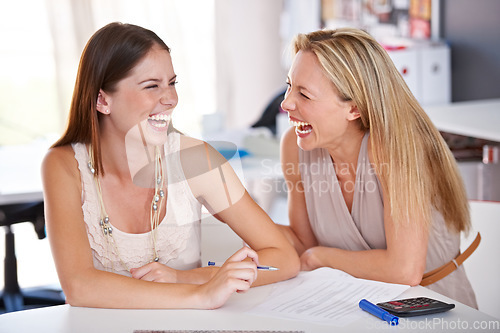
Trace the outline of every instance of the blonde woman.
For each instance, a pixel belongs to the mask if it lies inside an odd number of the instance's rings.
[[[300,256],[302,270],[310,270],[324,266],[340,269],[356,277],[415,286],[420,284],[424,273],[448,263],[459,255],[460,231],[467,231],[470,226],[468,206],[463,184],[454,159],[446,144],[408,88],[385,51],[368,33],[357,29],[344,28],[297,35],[293,44],[295,57],[287,78],[288,89],[281,106],[289,115],[290,122],[294,125],[283,137],[281,147],[281,160],[289,191],[288,200],[290,225],[282,228]],[[462,265],[455,271],[427,287],[473,307],[477,307],[474,293]]]

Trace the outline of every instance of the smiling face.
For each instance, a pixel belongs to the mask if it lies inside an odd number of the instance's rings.
[[[287,79],[288,88],[284,99],[281,105],[283,109],[288,112],[290,123],[295,126],[295,130],[298,145],[304,150],[310,150],[316,148],[334,148],[339,145],[347,132],[354,126],[353,121],[359,117],[356,107],[352,101],[343,101],[339,96],[335,87],[325,74],[314,52],[301,50],[296,55]]]
[[[112,131],[120,137],[125,136],[129,132],[134,136],[133,132],[142,131],[146,142],[153,145],[163,144],[166,140],[167,134],[172,113],[178,102],[178,96],[175,88],[176,78],[170,54],[171,53],[155,44],[148,53],[136,65],[128,76],[117,83],[115,91],[111,93],[107,93],[101,90],[99,95],[97,108],[104,116],[102,122],[106,132]]]

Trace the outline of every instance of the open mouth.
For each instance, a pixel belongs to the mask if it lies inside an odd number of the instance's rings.
[[[166,127],[169,123],[171,119],[171,114],[156,114],[148,117],[148,123],[157,128],[162,128]]]
[[[289,123],[294,126],[297,133],[302,134],[307,134],[312,132],[312,125],[306,122],[299,121],[295,121],[289,118]]]

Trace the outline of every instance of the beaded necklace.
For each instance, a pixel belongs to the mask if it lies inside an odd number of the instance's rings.
[[[160,214],[166,193],[163,190],[165,182],[163,171],[163,162],[159,146],[155,146],[154,171],[154,182],[155,188],[150,207],[150,215],[151,237],[153,247],[152,262],[159,262],[158,252],[156,234],[160,221]],[[130,269],[127,264],[123,261],[113,235],[113,229],[111,226],[109,217],[105,209],[99,177],[96,175],[94,167],[95,163],[91,147],[89,146],[89,159],[88,166],[90,171],[93,175],[94,180],[100,205],[100,215],[99,224],[107,242],[108,250],[110,245],[112,245],[119,259],[121,264],[126,270],[130,272]],[[114,270],[114,266],[111,260],[112,270]]]

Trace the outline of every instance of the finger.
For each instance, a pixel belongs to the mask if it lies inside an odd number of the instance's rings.
[[[253,250],[248,247],[245,246],[239,250],[228,259],[227,261],[241,261],[247,258],[251,258],[257,265],[259,264],[258,259],[258,254]]]
[[[136,268],[131,269],[130,272],[133,278],[137,279],[141,279],[142,277],[150,272],[152,268],[151,265],[151,263],[150,263],[143,266]]]
[[[163,282],[162,275],[160,268],[152,263],[148,265],[147,270],[139,279],[146,281],[161,282]]]
[[[248,282],[253,283],[255,281],[256,277],[256,269],[252,267],[248,268],[238,269],[229,270],[228,275],[232,278],[237,278],[243,280],[250,281]]]
[[[257,266],[255,262],[251,261],[229,261],[229,258],[223,266],[225,268],[230,270],[245,269],[257,269]]]
[[[230,271],[236,274],[240,272],[246,271],[248,275],[249,274],[252,274],[253,281],[252,282],[257,279],[258,274],[257,265],[255,262],[251,261],[240,261],[238,262],[226,262],[223,267],[226,269],[224,270]],[[234,275],[230,275],[235,277],[237,277]]]
[[[227,276],[232,279],[238,279],[246,281],[251,285],[254,283],[257,278],[258,274],[255,266],[253,267],[234,269],[232,269],[227,272]]]
[[[155,282],[156,280],[155,274],[152,274],[151,272],[149,273],[148,273],[144,275],[140,278],[140,280],[147,281]]]
[[[250,289],[251,285],[251,283],[246,280],[238,279],[232,279],[230,282],[233,289],[235,291],[239,293],[248,291]]]

